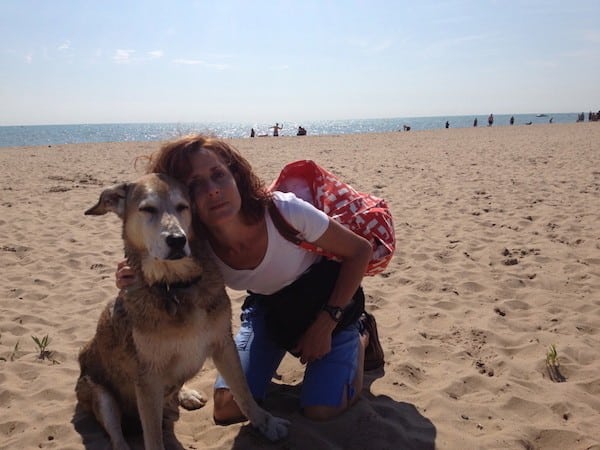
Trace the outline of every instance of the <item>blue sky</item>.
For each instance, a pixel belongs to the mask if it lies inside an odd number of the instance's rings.
[[[262,122],[502,113],[572,112],[600,110],[600,2],[596,0],[466,1],[341,1],[181,1],[3,0],[0,4],[0,125],[81,123],[233,121]]]

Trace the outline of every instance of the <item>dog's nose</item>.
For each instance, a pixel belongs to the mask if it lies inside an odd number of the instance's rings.
[[[180,234],[172,234],[167,236],[166,241],[167,245],[172,249],[175,250],[179,250],[183,249],[186,244],[186,238],[184,235]]]

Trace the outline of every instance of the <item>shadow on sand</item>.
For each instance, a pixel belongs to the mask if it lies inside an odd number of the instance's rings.
[[[413,404],[397,401],[385,395],[373,395],[370,391],[370,387],[374,380],[384,375],[382,370],[365,374],[365,386],[360,400],[349,410],[336,419],[323,422],[315,422],[304,418],[298,408],[301,384],[294,385],[276,384],[263,406],[275,415],[286,418],[291,421],[289,437],[279,442],[270,443],[249,424],[241,427],[230,448],[240,450],[255,448],[289,450],[293,449],[330,450],[369,450],[400,449],[435,450],[436,429],[432,422],[421,414]],[[108,437],[94,418],[77,407],[72,420],[75,429],[81,436],[86,450],[103,450],[110,447]],[[126,436],[132,450],[143,450],[143,440],[139,429]],[[174,449],[185,449],[180,443],[175,443]]]
[[[365,373],[365,386],[362,393],[362,398],[349,410],[336,419],[324,422],[315,422],[304,418],[298,409],[301,385],[276,385],[263,406],[274,414],[291,420],[290,435],[279,443],[269,444],[250,426],[245,426],[235,438],[232,449],[245,450],[250,448],[332,450],[375,450],[396,449],[435,450],[436,429],[432,422],[421,414],[414,405],[397,401],[387,396],[371,394],[370,387],[374,380],[383,376],[383,370]]]

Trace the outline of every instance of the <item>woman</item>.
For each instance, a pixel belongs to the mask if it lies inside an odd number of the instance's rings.
[[[297,321],[296,315],[283,313],[278,319],[269,305],[281,304],[295,296],[304,299],[307,286],[312,290],[328,283],[331,287],[325,294],[326,307],[317,309],[288,349],[307,365],[301,395],[301,404],[304,414],[311,419],[322,420],[337,416],[354,403],[362,389],[365,351],[371,333],[371,347],[375,346],[376,367],[384,363],[372,316],[351,317],[348,324],[348,306],[365,299],[359,286],[371,254],[371,247],[368,241],[348,230],[310,204],[291,194],[269,192],[244,158],[224,141],[195,134],[166,144],[155,154],[148,157],[148,172],[166,173],[186,183],[189,187],[193,208],[195,230],[206,237],[227,285],[233,289],[249,291],[249,295],[242,308],[242,325],[235,339],[250,389],[257,399],[264,399],[270,381],[286,352],[286,348],[273,332],[275,320]],[[283,238],[277,230],[268,211],[272,203],[288,222],[303,234],[304,239],[338,256],[341,263],[324,262],[317,254],[309,252]],[[214,418],[217,423],[232,423],[245,420],[223,380],[219,377],[215,383],[214,402]],[[132,272],[121,263],[117,272],[117,285],[120,289],[131,283]]]

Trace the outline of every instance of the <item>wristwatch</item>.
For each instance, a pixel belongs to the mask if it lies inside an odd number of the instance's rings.
[[[323,306],[323,310],[326,311],[335,322],[339,322],[342,318],[345,309],[337,306],[333,306],[326,304]]]

